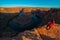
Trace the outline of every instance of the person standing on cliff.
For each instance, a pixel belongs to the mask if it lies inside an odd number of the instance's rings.
[[[49,22],[48,23],[46,29],[48,30],[52,28],[54,24],[54,21],[52,20]]]

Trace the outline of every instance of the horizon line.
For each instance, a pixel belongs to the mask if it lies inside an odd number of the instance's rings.
[[[32,7],[43,8],[60,8],[60,6],[55,6],[43,5],[38,5],[40,6],[36,5],[0,5],[0,7],[6,7],[4,8],[8,7],[6,8],[13,7]]]

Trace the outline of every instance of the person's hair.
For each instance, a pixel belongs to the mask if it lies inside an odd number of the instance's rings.
[[[53,19],[50,21],[53,22]]]

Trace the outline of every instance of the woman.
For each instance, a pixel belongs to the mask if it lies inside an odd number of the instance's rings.
[[[52,28],[54,24],[53,20],[51,20],[47,25],[46,29],[47,27],[47,31],[48,30]]]

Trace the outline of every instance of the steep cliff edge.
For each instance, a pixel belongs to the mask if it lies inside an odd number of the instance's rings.
[[[60,24],[56,24],[56,22],[53,27],[49,30],[48,31],[45,27],[47,26],[45,24],[44,26],[32,29],[32,32],[31,30],[27,30],[21,33],[20,33],[16,36],[12,38],[3,38],[5,37],[1,38],[0,39],[1,40],[6,40],[4,39],[9,40],[9,39],[12,40],[17,40],[22,38],[24,40],[31,40],[35,38],[36,35],[36,40],[56,40],[60,40]],[[0,12],[5,13],[15,13],[20,11],[20,10],[19,6],[18,8],[0,8]],[[36,10],[36,8],[26,8],[24,12],[30,12],[32,10]],[[40,8],[40,10],[45,10],[46,11],[50,9],[46,8]],[[59,17],[60,17],[60,16],[57,15]],[[60,21],[60,20],[59,19],[59,21]],[[31,33],[32,33],[32,34],[31,35]],[[35,34],[35,35],[34,36],[34,34]],[[22,35],[22,36],[21,37],[21,35]],[[26,35],[27,35],[27,36],[26,37]],[[31,37],[31,38],[30,39],[30,37]],[[40,38],[41,39],[39,39],[39,38]],[[55,15],[55,16],[56,16],[56,15]]]

